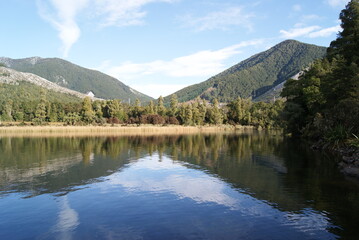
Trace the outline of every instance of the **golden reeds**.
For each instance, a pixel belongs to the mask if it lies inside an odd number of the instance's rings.
[[[14,126],[0,127],[0,136],[91,136],[124,135],[152,135],[185,134],[204,133],[227,132],[233,132],[237,130],[249,130],[253,128],[246,126],[233,126],[229,125],[209,126],[187,126],[169,125],[165,126],[147,125],[129,125],[125,126],[117,125],[114,126],[109,125],[105,126]]]

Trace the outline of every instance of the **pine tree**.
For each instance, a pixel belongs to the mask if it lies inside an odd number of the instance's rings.
[[[197,101],[193,103],[192,104],[192,108],[193,120],[193,124],[196,125],[202,125],[203,123],[203,119],[200,112],[199,105],[198,101]]]
[[[223,122],[223,116],[221,111],[219,107],[219,103],[217,99],[215,98],[213,101],[213,103],[212,108],[209,109],[208,114],[208,118],[210,123],[213,124],[222,124]]]
[[[160,96],[158,100],[157,107],[157,113],[162,116],[164,116],[166,113],[166,109],[164,105],[164,100],[162,96]]]
[[[170,103],[170,115],[172,116],[176,116],[178,112],[178,99],[176,94],[172,94],[171,96]]]
[[[88,124],[92,123],[95,119],[95,112],[93,110],[91,99],[90,97],[85,97],[82,103],[82,105],[81,116],[83,121]]]
[[[102,103],[101,101],[94,101],[93,104],[93,109],[95,113],[97,119],[99,119],[103,118]]]
[[[13,101],[11,100],[7,100],[4,105],[3,108],[1,118],[1,120],[6,121],[13,121],[12,113],[13,109]]]
[[[155,107],[153,101],[151,100],[146,108],[146,113],[149,114],[155,114]]]
[[[342,10],[340,14],[341,26],[343,30],[339,33],[337,39],[331,42],[330,46],[328,49],[328,55],[330,59],[338,55],[342,56],[346,59],[347,63],[353,63],[359,64],[359,0],[351,0],[346,6],[346,8]]]
[[[40,92],[41,97],[40,101],[36,108],[35,115],[35,120],[33,120],[39,124],[41,124],[46,120],[47,114],[47,110],[46,108],[47,104],[46,95],[45,91],[41,90],[41,94]]]
[[[136,98],[135,103],[133,107],[131,113],[132,111],[132,117],[136,118],[141,116],[142,112],[141,103],[139,99],[137,99]]]
[[[193,119],[192,121],[193,117],[192,106],[193,105],[189,104],[185,107],[185,111],[184,124],[187,125],[192,125],[193,123]]]

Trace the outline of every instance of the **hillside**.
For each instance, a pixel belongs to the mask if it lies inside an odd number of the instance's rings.
[[[60,86],[43,78],[31,73],[27,73],[19,72],[15,70],[3,67],[0,67],[0,83],[5,84],[7,84],[17,86],[24,83],[27,83],[31,85],[36,85],[41,88],[44,88],[53,92],[55,92],[74,97],[78,100],[80,99],[78,98],[85,98],[87,94],[85,94],[72,90]]]
[[[41,94],[45,91],[47,98],[50,102],[59,102],[60,99],[62,104],[71,103],[80,103],[82,100],[86,95],[75,91],[60,87],[55,84],[33,74],[17,72],[17,71],[3,67],[0,67],[0,110],[2,110],[4,104],[8,101],[12,101],[16,105],[36,105],[40,99]]]
[[[280,94],[281,94],[282,91],[287,80],[286,80],[273,87],[267,91],[253,99],[252,100],[256,102],[261,102],[259,101],[266,102],[270,102],[281,98]],[[305,72],[302,71],[297,74],[291,77],[290,79],[298,80],[300,76]]]
[[[253,97],[253,99],[258,98],[267,91],[282,83],[293,76],[312,63],[316,59],[324,57],[326,53],[326,48],[313,45],[307,44],[292,40],[287,40],[280,43],[266,51],[257,54],[235,65],[221,73],[201,83],[190,86],[180,90],[175,93],[177,95],[180,102],[188,101],[198,97],[209,100],[217,97],[219,101],[226,102],[232,100],[238,97],[245,98]],[[167,96],[164,101],[168,102],[171,96]]]
[[[4,58],[0,58],[0,62],[11,68],[21,72],[26,72],[35,74],[52,82],[60,86],[84,93],[91,91],[94,93],[96,97],[107,99],[120,99],[127,102],[130,98],[132,102],[137,98],[144,102],[151,100],[152,98],[137,91],[129,87],[112,77],[98,71],[84,68],[67,61],[57,58],[47,58],[31,57],[33,58],[18,59]]]

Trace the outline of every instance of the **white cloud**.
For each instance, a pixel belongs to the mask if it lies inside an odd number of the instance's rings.
[[[287,31],[283,30],[280,30],[281,36],[282,38],[286,38],[286,39],[290,38],[303,37],[316,38],[323,37],[327,37],[335,33],[338,33],[341,29],[342,28],[338,25],[336,26],[322,29],[321,27],[317,26],[313,26],[298,28],[300,27],[293,28]]]
[[[335,33],[337,33],[343,29],[341,28],[339,24],[338,26],[331,27],[319,30],[320,31],[313,32],[309,34],[309,37],[312,38],[323,37],[327,37]]]
[[[142,10],[142,6],[152,3],[160,2],[171,3],[177,0],[135,0],[131,1],[127,0],[94,0],[96,7],[96,13],[99,15],[104,16],[105,20],[102,24],[104,26],[113,26],[111,25],[119,26],[140,25],[144,23],[143,18],[147,15],[146,11]]]
[[[172,77],[197,77],[199,76],[203,77],[215,74],[224,70],[225,66],[224,61],[229,58],[240,53],[240,48],[261,44],[263,40],[255,40],[253,41],[247,41],[218,50],[204,50],[193,54],[172,59],[168,61],[158,60],[146,63],[138,63],[126,62],[119,66],[108,69],[107,73],[120,79],[130,79],[143,75],[141,76],[156,74],[160,74]]]
[[[224,48],[217,50],[204,50],[185,56],[178,57],[170,60],[157,60],[143,63],[125,62],[118,66],[108,67],[107,62],[106,62],[100,67],[107,66],[101,70],[125,83],[131,87],[139,91],[156,98],[160,96],[160,95],[165,96],[189,85],[186,81],[191,78],[191,84],[193,84],[193,79],[197,79],[198,81],[202,81],[224,70],[228,67],[225,61],[234,56],[241,53],[241,49],[250,46],[257,46],[263,44],[263,40],[254,40],[250,41],[246,41]],[[156,81],[156,85],[150,83]]]
[[[328,4],[333,7],[343,7],[350,1],[348,0],[325,0],[327,4]]]
[[[287,31],[285,30],[280,30],[281,36],[281,37],[286,38],[293,38],[303,36],[305,36],[311,33],[316,30],[320,29],[320,27],[318,26],[308,26],[310,27],[297,28],[293,28]]]
[[[303,22],[307,22],[315,20],[317,20],[321,19],[321,17],[317,15],[313,14],[309,15],[305,15],[301,17],[301,21]]]
[[[292,9],[297,12],[301,11],[302,9],[301,5],[297,4],[293,6]]]
[[[40,16],[52,24],[59,33],[59,38],[61,39],[63,46],[62,45],[63,56],[67,58],[69,51],[74,43],[80,38],[81,32],[79,27],[75,20],[76,16],[80,11],[86,7],[89,1],[87,0],[79,0],[75,1],[71,0],[50,0],[52,7],[57,13],[54,13],[49,10],[49,6],[46,2],[42,0],[38,0],[37,3],[39,11]]]
[[[201,31],[219,29],[223,30],[230,26],[241,26],[247,28],[251,30],[252,29],[252,25],[250,21],[251,18],[254,17],[254,14],[246,14],[241,7],[234,7],[223,10],[216,12],[212,12],[202,17],[194,17],[190,15],[184,17],[180,20],[184,23],[184,26],[191,27],[195,28],[197,31]]]
[[[62,48],[63,56],[67,57],[72,46],[77,42],[81,35],[81,31],[76,19],[80,12],[86,9],[97,16],[104,19],[99,24],[106,27],[111,25],[120,26],[139,25],[144,23],[142,19],[146,16],[146,12],[142,10],[143,6],[151,3],[162,2],[170,3],[177,0],[135,0],[131,1],[127,0],[37,0],[37,4],[39,13],[42,18],[51,23],[51,24],[59,33],[59,37],[62,42]]]

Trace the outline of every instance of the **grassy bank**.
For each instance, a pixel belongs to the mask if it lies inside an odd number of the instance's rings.
[[[131,125],[123,126],[119,125],[93,126],[70,126],[49,125],[45,126],[4,126],[0,127],[0,136],[45,136],[49,135],[64,136],[88,136],[123,135],[141,135],[148,134],[152,135],[173,134],[207,133],[243,131],[252,130],[255,128],[249,126],[234,126],[230,125],[208,126],[187,126],[169,125],[165,126],[155,125]]]

